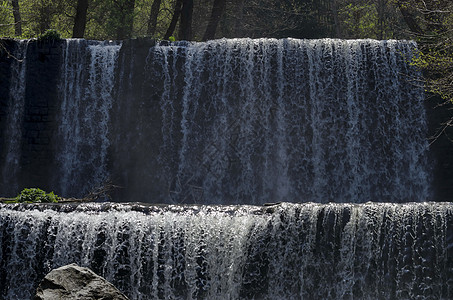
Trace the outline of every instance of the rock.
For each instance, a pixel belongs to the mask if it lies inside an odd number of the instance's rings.
[[[96,299],[103,300],[129,300],[126,296],[118,290],[109,282],[89,269],[75,264],[70,264],[53,270],[44,277],[38,288],[35,296],[35,300],[71,300],[75,299],[82,300],[92,300]]]

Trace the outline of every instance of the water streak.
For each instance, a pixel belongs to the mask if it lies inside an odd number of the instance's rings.
[[[262,203],[266,201],[362,202],[371,201],[424,201],[430,197],[427,160],[426,123],[423,105],[423,90],[409,83],[409,77],[419,76],[417,70],[407,64],[416,45],[412,42],[363,40],[224,39],[203,43],[163,45],[151,48],[146,63],[157,71],[164,82],[161,97],[163,148],[162,161],[169,166],[165,175],[177,202],[191,201],[209,203],[242,203]],[[178,149],[178,158],[169,159],[168,151]],[[170,62],[178,62],[182,67],[176,73]],[[180,114],[176,113],[175,104],[181,102]]]
[[[426,119],[423,88],[410,84],[410,78],[420,76],[420,72],[408,63],[415,52],[416,44],[408,41],[344,40],[301,40],[289,39],[224,39],[200,43],[191,42],[157,43],[139,40],[126,42],[124,47],[112,42],[100,42],[75,39],[62,41],[59,93],[49,105],[58,109],[50,109],[46,127],[49,143],[28,149],[29,153],[21,154],[20,146],[28,142],[23,138],[37,132],[19,133],[24,117],[21,101],[27,83],[16,84],[26,80],[11,80],[11,101],[15,103],[8,112],[7,159],[2,165],[2,175],[17,173],[21,166],[20,156],[28,157],[26,173],[22,178],[39,178],[40,170],[33,169],[33,165],[50,165],[46,172],[54,177],[41,182],[64,196],[80,197],[110,177],[125,190],[118,201],[136,201],[175,203],[235,204],[241,203],[260,204],[268,202],[348,202],[361,203],[369,201],[396,202],[425,201],[431,198]],[[13,64],[13,76],[24,76],[25,67]],[[41,63],[37,56],[30,66]],[[44,154],[47,161],[39,161]]]
[[[58,171],[56,175],[57,186],[62,195],[83,195],[87,188],[102,184],[108,177],[107,162],[107,152],[110,142],[108,135],[109,131],[110,112],[113,100],[112,92],[114,81],[116,63],[121,45],[111,44],[104,42],[96,42],[77,39],[66,40],[66,46],[63,52],[62,76],[60,88],[62,102],[60,116],[57,149]],[[89,183],[81,186],[82,182]]]
[[[377,203],[355,204],[283,204],[267,207],[243,206],[153,206],[109,204],[87,204],[71,206],[34,206],[0,205],[0,274],[0,292],[7,299],[30,299],[39,280],[53,268],[74,262],[89,267],[112,282],[132,299],[387,299],[450,299],[453,295],[453,208],[450,203],[388,204]]]

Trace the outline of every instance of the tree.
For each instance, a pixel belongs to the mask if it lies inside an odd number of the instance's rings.
[[[340,23],[339,14],[339,5],[338,0],[332,0],[332,4],[331,7],[334,24],[335,30],[335,35],[338,39],[339,38],[342,36],[342,24]]]
[[[423,69],[425,77],[425,86],[428,91],[432,92],[453,103],[453,3],[446,0],[414,1],[416,0],[398,0],[397,4],[408,26],[412,32],[412,37],[418,41],[420,50],[419,54],[413,61],[414,64]]]
[[[52,4],[49,0],[48,2],[41,0],[38,7],[39,11],[38,21],[38,25],[39,33],[43,33],[47,30],[51,28],[51,19],[53,14],[52,5]]]
[[[160,0],[154,0],[152,5],[148,21],[147,34],[149,36],[154,36],[156,31],[157,21],[161,4],[162,1]]]
[[[387,15],[387,9],[389,1],[390,0],[377,0],[376,3],[377,16],[378,20],[377,25],[377,38],[382,40],[386,37],[387,21],[386,17]]]
[[[83,38],[85,33],[87,18],[87,13],[89,1],[87,0],[78,0],[77,3],[76,13],[74,21],[73,33],[72,37],[75,38]]]
[[[183,4],[183,0],[176,0],[174,7],[173,14],[171,19],[170,24],[164,36],[164,39],[167,40],[172,36],[176,27],[179,17],[181,13],[181,9]]]
[[[402,3],[402,1],[399,1],[398,3],[397,1],[398,7],[406,23],[411,31],[416,34],[421,34],[424,32],[418,24],[414,15],[410,10],[409,6],[405,4]]]
[[[224,12],[226,5],[226,0],[214,0],[214,4],[213,5],[210,19],[204,35],[203,37],[203,41],[214,39],[218,24],[222,15]]]
[[[193,4],[193,0],[183,0],[183,3],[180,16],[180,20],[179,33],[178,38],[181,40],[191,40],[193,35],[192,30],[192,26]]]
[[[331,13],[329,7],[331,1],[319,0],[306,1],[302,0],[283,0],[279,1],[273,0],[248,0],[244,2],[243,35],[251,37],[268,37],[283,38],[287,37],[302,38],[317,38],[321,37],[332,36]]]
[[[19,5],[19,1],[17,0],[12,0],[11,3],[12,3],[14,20],[15,34],[17,36],[21,36],[22,34],[22,23]]]
[[[192,26],[193,4],[193,0],[176,0],[173,15],[170,24],[166,33],[163,39],[168,39],[172,36],[178,22],[178,19],[180,19],[178,39],[183,40],[192,40]]]
[[[236,0],[235,6],[234,17],[235,18],[234,23],[234,36],[237,37],[242,37],[243,35],[243,26],[244,8],[245,0]]]
[[[400,38],[403,32],[398,29],[404,26],[400,13],[395,5],[394,6],[392,0],[335,0],[335,5],[333,9],[335,24],[336,36],[340,38],[364,38],[385,39]]]
[[[134,15],[135,0],[113,0],[116,9],[114,11],[113,17],[115,18],[114,22],[116,29],[116,38],[119,40],[130,38],[132,35]]]
[[[406,22],[412,33],[412,37],[418,41],[419,51],[418,55],[413,59],[412,63],[423,70],[424,79],[425,90],[441,97],[444,101],[442,106],[451,108],[451,104],[453,104],[453,3],[449,0],[427,0],[423,1],[407,0],[397,0],[397,4]],[[431,144],[438,140],[442,134],[451,142],[451,136],[453,125],[453,118],[450,113],[441,119],[436,121],[441,123],[441,127],[437,131],[432,137]]]

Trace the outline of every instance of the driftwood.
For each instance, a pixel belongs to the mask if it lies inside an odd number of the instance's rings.
[[[107,181],[100,186],[95,188],[82,198],[63,198],[57,202],[65,202],[63,203],[72,202],[93,202],[97,201],[101,199],[106,199],[110,200],[112,199],[110,194],[112,191],[121,187],[113,184],[111,181]]]
[[[0,203],[5,203],[13,201],[15,201],[15,198],[8,198],[0,197]]]
[[[57,201],[59,202],[57,203],[72,203],[76,202],[79,203],[86,202],[90,202],[92,201],[84,198],[63,198],[63,197]]]
[[[106,199],[110,200],[112,199],[110,194],[112,191],[122,187],[115,185],[109,181],[107,181],[100,186],[95,188],[82,198],[66,198],[62,197],[58,201],[58,203],[66,203],[75,202],[79,203],[86,202],[94,202],[102,199]],[[0,203],[8,203],[15,202],[16,198],[8,198],[0,197]]]

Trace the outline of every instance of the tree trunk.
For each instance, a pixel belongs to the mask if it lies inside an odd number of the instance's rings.
[[[183,0],[183,5],[181,11],[181,17],[179,29],[179,34],[178,38],[181,40],[191,40],[192,38],[192,22],[193,4],[193,0]]]
[[[41,0],[40,5],[38,11],[38,21],[39,31],[42,35],[45,31],[51,28],[51,19],[53,15],[51,3],[47,1]]]
[[[376,6],[377,4],[378,22],[378,30],[377,35],[378,39],[382,40],[384,38],[385,26],[385,8],[387,4],[386,1],[382,0],[378,0]]]
[[[338,4],[338,0],[334,0],[332,3],[332,13],[334,22],[335,32],[336,38],[343,38],[342,33],[341,26],[339,18]]]
[[[157,19],[158,17],[161,4],[162,1],[160,0],[154,0],[152,5],[148,21],[147,35],[149,36],[153,36],[155,34],[157,23]]]
[[[443,21],[446,14],[449,10],[447,5],[452,5],[447,1],[427,1],[422,3],[424,3],[425,10],[424,16],[426,21],[427,27],[427,31],[432,32],[441,33],[447,30]],[[443,10],[443,13],[439,12]]]
[[[204,35],[203,37],[203,41],[210,40],[214,39],[218,24],[222,15],[223,15],[226,5],[226,0],[215,0],[213,5],[211,14],[209,22]]]
[[[77,3],[76,14],[74,22],[73,30],[73,34],[72,37],[75,38],[83,38],[84,36],[85,31],[86,27],[87,15],[88,4],[89,0],[78,0]]]
[[[20,36],[22,35],[21,16],[19,6],[19,1],[17,0],[13,0],[11,1],[12,3],[13,11],[15,30],[15,34],[16,36]]]
[[[406,2],[402,0],[401,0],[396,1],[396,2],[405,22],[408,26],[411,31],[418,34],[423,34],[423,30],[418,24],[416,20],[414,15],[410,12],[410,6]]]
[[[173,14],[172,19],[166,33],[164,37],[164,40],[168,40],[173,34],[180,15],[181,13],[181,7],[183,3],[183,0],[176,0]]]
[[[243,37],[243,22],[244,8],[244,4],[245,0],[237,0],[237,2],[235,12],[235,16],[234,33],[234,37]]]

